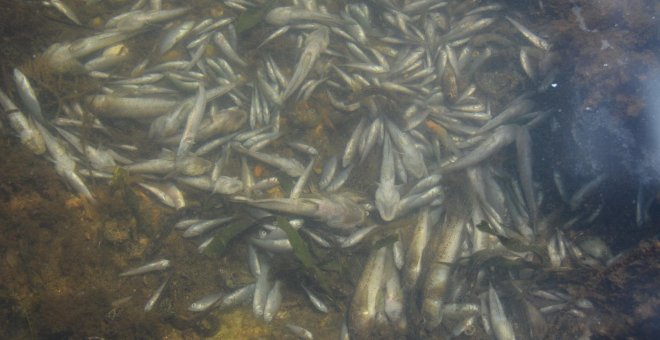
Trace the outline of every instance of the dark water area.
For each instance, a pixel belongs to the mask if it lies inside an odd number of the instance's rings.
[[[525,2],[500,0],[502,16],[514,17],[551,44],[553,78],[545,90],[524,75],[516,51],[479,68],[476,90],[498,113],[527,88],[536,110],[549,115],[531,129],[533,181],[538,203],[538,225],[548,229],[529,240],[518,230],[504,235],[488,234],[500,248],[482,250],[483,259],[466,256],[455,260],[452,269],[456,304],[494,311],[488,285],[494,285],[518,339],[651,339],[660,337],[660,40],[660,5],[650,0],[613,1],[550,0]],[[173,225],[186,218],[216,219],[219,213],[247,217],[246,207],[227,197],[182,185],[187,207],[172,209],[139,185],[143,182],[166,183],[169,175],[141,175],[114,168],[104,177],[83,177],[97,204],[75,191],[56,171],[49,155],[36,155],[21,143],[8,118],[12,111],[4,109],[0,118],[0,334],[7,339],[132,339],[139,338],[296,339],[286,324],[305,326],[318,339],[337,339],[345,319],[355,307],[363,272],[381,248],[390,249],[397,240],[408,245],[422,208],[386,223],[373,205],[380,178],[382,151],[375,149],[353,170],[345,188],[358,192],[372,205],[367,221],[384,225],[357,247],[325,249],[311,242],[307,234],[300,233],[312,254],[311,266],[298,251],[268,256],[273,272],[271,279],[282,281],[282,306],[271,323],[253,315],[252,302],[222,311],[190,312],[189,306],[203,296],[219,291],[227,293],[256,282],[248,263],[248,240],[258,231],[252,226],[229,239],[218,255],[197,250],[203,238],[185,239]],[[85,73],[57,71],[42,58],[50,45],[100,34],[109,18],[129,11],[135,1],[63,1],[81,21],[80,26],[45,2],[0,0],[0,88],[21,107],[20,95],[14,80],[14,68],[20,69],[31,80],[47,121],[66,116],[62,107],[85,99],[115,85],[107,79]],[[289,101],[283,108],[282,139],[287,142],[304,142],[317,148],[320,155],[313,170],[314,182],[319,178],[324,162],[332,155],[343,155],[345,144],[360,119],[339,109],[322,84],[310,100]],[[502,335],[484,326],[481,315],[447,316],[440,327],[431,328],[423,310],[424,290],[421,283],[406,294],[407,327],[382,326],[384,315],[368,333],[349,320],[352,338],[411,339],[503,339]],[[305,39],[290,32],[263,49],[257,46],[277,28],[261,20],[237,35],[240,55],[250,65],[236,68],[254,83],[265,52],[291,76]],[[136,145],[137,150],[123,151],[135,160],[161,157],[163,147],[148,137],[150,119],[100,118],[112,130],[109,134],[92,129],[93,117],[83,115],[81,127],[74,128],[84,142],[96,146]],[[180,43],[162,56],[154,52],[168,28],[167,22],[157,23],[122,42],[131,57],[104,71],[127,77],[143,59],[153,64],[189,59],[192,53]],[[193,1],[163,1],[163,10],[190,6],[191,10],[173,21],[237,18],[243,12],[236,3],[252,10],[293,5],[287,1]],[[508,196],[521,200],[515,141],[491,157],[487,170]],[[452,204],[469,206],[473,195],[465,171],[442,175],[446,211],[452,213]],[[404,94],[369,86],[364,92],[326,87],[343,95],[344,104],[371,91],[385,110],[400,110],[413,101]],[[287,197],[296,180],[250,159],[250,172],[259,179],[276,176],[281,184],[265,192],[269,197]],[[166,271],[131,277],[118,277],[123,271],[167,257],[173,265]],[[559,237],[565,238],[567,258],[551,266],[547,248]],[[330,65],[344,67],[332,50],[312,72],[332,79]],[[313,288],[330,306],[329,314],[316,311],[300,284]],[[531,48],[530,42],[512,28],[503,28],[504,18],[493,31]],[[366,0],[362,2],[379,18],[373,25],[387,25],[387,7]],[[496,2],[470,0],[459,6],[450,0],[450,15]],[[145,313],[145,304],[166,279],[168,283],[154,309]],[[185,89],[183,84],[170,96],[180,102],[196,95],[197,87]],[[301,160],[300,154],[279,140],[272,152]],[[316,1],[335,14],[354,1]],[[249,107],[252,91],[261,86],[246,85],[243,97],[222,102],[223,107],[236,100]],[[241,162],[236,151],[226,171],[240,179]],[[441,169],[449,157],[426,157],[428,169]],[[446,75],[441,84],[447,102],[455,98]],[[213,43],[203,54],[210,57],[223,53]],[[608,254],[600,258],[589,252],[593,244]],[[538,297],[547,291],[555,296],[552,304]],[[459,252],[465,256],[474,244],[466,241]],[[305,194],[318,194],[317,184],[311,184]],[[431,128],[417,130],[440,140]],[[464,321],[466,329],[453,337],[452,333]],[[330,47],[337,49],[337,35],[331,35]],[[524,125],[534,118],[526,117],[514,123]],[[79,170],[91,161],[77,159]],[[397,180],[397,190],[410,189]],[[387,52],[386,43],[373,43]],[[478,233],[475,221],[469,232]],[[553,303],[564,307],[553,312]],[[321,236],[334,236],[322,229]]]

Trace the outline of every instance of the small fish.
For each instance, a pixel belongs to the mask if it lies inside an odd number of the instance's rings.
[[[168,32],[166,32],[161,40],[157,51],[159,55],[162,55],[173,47],[180,41],[186,37],[192,30],[195,23],[194,21],[185,21],[170,29]]]
[[[150,298],[147,302],[144,307],[144,311],[147,312],[151,311],[154,308],[166,286],[169,281],[169,277],[163,281],[163,282],[157,289]]]
[[[177,104],[175,100],[158,97],[121,97],[111,94],[105,95],[99,94],[86,97],[86,102],[88,109],[92,112],[105,117],[142,118],[154,118],[171,111]]]
[[[138,184],[153,194],[164,204],[170,207],[174,208],[178,210],[183,208],[186,206],[186,202],[182,192],[174,184],[170,183],[160,183],[156,184],[142,183],[138,183]]]
[[[268,279],[270,269],[270,265],[264,260],[261,264],[261,270],[256,282],[255,287],[253,299],[253,312],[256,317],[261,318],[264,316],[264,309],[267,302],[270,289],[270,285]]]
[[[269,177],[256,182],[253,187],[253,190],[264,191],[271,189],[280,185],[279,179],[276,177]]]
[[[288,142],[287,144],[293,149],[307,154],[311,156],[317,156],[318,154],[318,150],[312,146],[307,144],[296,142]]]
[[[29,113],[33,115],[39,122],[44,122],[44,118],[42,112],[38,99],[30,82],[26,76],[17,68],[14,68],[14,77],[18,92],[21,99],[25,105]]]
[[[498,340],[515,340],[515,335],[513,326],[507,317],[501,302],[497,293],[490,283],[489,286],[488,298],[490,310],[490,319],[495,335]]]
[[[178,222],[174,225],[174,229],[179,230],[184,230],[193,225],[202,221],[203,220],[197,219],[185,219]]]
[[[313,11],[296,7],[278,7],[271,10],[265,17],[265,21],[273,25],[282,26],[299,23],[312,22],[330,26],[343,26],[347,24],[346,21],[336,16],[318,11]]]
[[[247,67],[247,63],[241,58],[231,45],[225,36],[221,32],[217,32],[213,37],[214,41],[228,59],[234,62],[242,67]]]
[[[31,150],[34,153],[38,155],[45,153],[46,149],[45,140],[33,122],[29,119],[21,112],[4,92],[0,89],[0,105],[8,114],[9,123],[19,136],[21,143]]]
[[[301,86],[322,52],[326,50],[329,43],[329,28],[322,26],[308,35],[305,41],[305,47],[300,56],[298,63],[295,68],[293,74],[284,91],[280,97],[279,101],[283,102],[288,98]],[[276,10],[275,8],[271,13]]]
[[[434,243],[435,249],[422,289],[422,313],[424,317],[425,325],[427,329],[433,329],[440,325],[442,318],[442,308],[446,298],[447,289],[450,283],[451,264],[456,261],[459,255],[465,232],[465,221],[455,212],[448,211],[443,224],[438,233],[436,233]]]
[[[357,154],[358,150],[359,142],[364,131],[366,127],[367,121],[364,116],[357,125],[353,131],[350,138],[346,143],[345,150],[342,159],[342,166],[345,168],[352,164],[354,159]]]
[[[570,197],[569,201],[569,205],[571,210],[575,210],[580,207],[589,196],[598,189],[598,188],[609,176],[605,173],[598,175],[598,176],[592,180],[588,182],[581,187]]]
[[[199,130],[200,124],[204,115],[206,104],[206,93],[204,85],[200,83],[198,86],[198,90],[192,110],[189,114],[183,134],[177,152],[177,160],[187,154],[196,140],[196,136]]]
[[[139,275],[148,273],[156,271],[162,271],[170,268],[171,264],[169,260],[165,259],[160,260],[132,269],[128,270],[124,272],[119,275],[121,277]]]
[[[419,213],[417,218],[417,222],[412,233],[412,238],[408,247],[405,258],[405,263],[403,271],[403,280],[404,288],[409,291],[415,288],[419,277],[422,271],[422,263],[424,252],[429,241],[430,237],[431,226],[429,224],[429,207],[423,207]]]
[[[321,312],[326,313],[328,313],[329,309],[328,308],[322,300],[310,291],[307,287],[303,285],[302,287],[306,293],[315,308]]]
[[[372,250],[366,263],[355,289],[348,313],[348,327],[351,333],[358,339],[365,339],[372,338],[373,333],[376,322],[376,315],[378,311],[378,301],[382,298],[383,294],[382,288],[385,283],[383,278],[388,247],[382,247],[377,249]]]
[[[337,156],[334,155],[327,159],[320,176],[318,184],[320,189],[325,189],[329,185],[333,178],[337,168],[338,160]]]
[[[383,144],[383,154],[381,163],[380,180],[375,195],[375,203],[381,217],[384,221],[392,221],[395,216],[397,206],[400,200],[400,196],[399,192],[395,186],[395,169],[393,152],[390,139],[389,137],[385,137],[385,140]]]
[[[308,340],[313,340],[314,338],[312,333],[308,330],[299,326],[290,323],[286,325],[288,329],[298,337],[298,338]]]
[[[182,236],[185,238],[194,237],[201,235],[211,230],[229,222],[235,218],[233,217],[223,217],[214,219],[200,222],[192,225],[186,229]]]
[[[81,153],[86,156],[93,168],[102,171],[111,171],[116,165],[113,156],[106,150],[99,148],[95,148],[87,144],[82,143],[79,137],[61,128],[56,128],[59,133],[72,145]]]
[[[399,273],[395,266],[393,257],[388,257],[388,260],[386,264],[386,273],[388,273],[384,287],[384,308],[387,318],[397,331],[404,333],[407,327],[407,322],[404,310],[405,308],[405,299],[400,280]]]
[[[348,179],[351,172],[355,165],[353,164],[352,164],[347,167],[341,170],[332,180],[327,186],[325,189],[325,191],[330,193],[338,191],[345,183]]]
[[[330,228],[345,229],[351,229],[364,223],[366,216],[366,212],[363,206],[356,202],[356,197],[349,193],[341,193],[339,194],[329,194],[312,198],[305,198],[293,199],[287,198],[253,199],[242,197],[232,197],[233,201],[243,203],[258,208],[311,217],[318,219],[326,223]]]
[[[485,140],[476,148],[466,155],[455,162],[444,166],[440,170],[441,173],[446,173],[467,168],[475,165],[486,159],[505,146],[513,142],[517,134],[518,126],[514,125],[501,125],[494,130],[491,136]]]
[[[192,303],[188,308],[189,311],[194,312],[202,312],[207,310],[215,305],[225,294],[221,292],[214,292],[216,293],[211,293],[207,295]]]
[[[49,131],[38,122],[34,122],[36,127],[40,132],[47,149],[52,157],[52,158],[57,174],[64,178],[68,184],[72,186],[77,192],[81,194],[92,203],[96,203],[96,200],[85,183],[76,171],[76,161],[68,152],[61,141],[50,133]]]
[[[73,22],[78,25],[82,25],[80,21],[73,10],[70,8],[63,2],[59,0],[49,0],[49,3]]]
[[[394,214],[396,218],[404,215],[417,208],[430,204],[435,200],[441,199],[444,197],[444,193],[441,187],[436,186],[430,189],[424,193],[405,197],[399,201],[395,208]]]
[[[524,114],[529,113],[535,104],[533,101],[526,99],[522,98],[517,100],[512,103],[505,109],[500,113],[476,131],[475,134],[481,134],[505,123],[508,123],[512,120]]]
[[[229,308],[248,302],[250,298],[254,295],[255,289],[255,284],[249,284],[230,293],[224,296],[217,306],[221,309],[225,309]]]
[[[423,156],[415,146],[415,144],[409,135],[398,128],[394,123],[386,119],[385,124],[393,143],[401,153],[403,164],[406,170],[416,178],[420,178],[427,173],[426,167]]]
[[[167,10],[143,11],[141,10],[128,12],[115,17],[108,20],[106,24],[106,29],[110,29],[114,28],[118,31],[123,32],[134,32],[138,31],[146,26],[169,20],[182,15],[189,11],[189,8],[178,8]]]
[[[281,288],[282,282],[278,279],[273,286],[268,294],[265,306],[264,308],[263,317],[266,322],[270,322],[273,318],[279,309],[281,304],[282,299]]]
[[[536,200],[536,194],[534,188],[532,168],[532,140],[528,129],[522,126],[518,131],[516,138],[517,159],[519,176],[524,198],[529,212],[532,225],[535,226],[538,218],[538,208]]]
[[[225,176],[219,176],[215,181],[210,188],[212,193],[217,194],[228,195],[232,195],[237,193],[243,190],[243,182],[237,178]]]
[[[358,229],[348,236],[349,237],[344,238],[340,245],[340,247],[344,248],[348,248],[356,245],[363,240],[373,231],[379,227],[379,225],[374,225]]]
[[[293,247],[290,242],[288,238],[274,239],[266,239],[250,238],[249,240],[251,244],[255,245],[255,246],[273,253],[289,253],[293,251]]]
[[[293,199],[300,197],[310,177],[315,163],[314,159],[312,159],[304,170],[303,174],[299,177],[294,186],[291,190],[289,197]]]
[[[247,155],[260,161],[275,167],[283,171],[288,175],[292,177],[298,177],[302,175],[305,171],[305,167],[298,161],[294,159],[290,158],[285,158],[277,155],[255,151],[250,150],[237,143],[232,145],[233,149],[243,154]]]
[[[361,142],[359,145],[360,163],[363,163],[364,161],[371,152],[371,151],[376,144],[383,140],[384,130],[382,119],[377,118],[362,135]]]
[[[506,15],[506,19],[527,39],[535,46],[546,51],[550,50],[551,46],[547,41],[537,35],[517,21],[510,17]]]

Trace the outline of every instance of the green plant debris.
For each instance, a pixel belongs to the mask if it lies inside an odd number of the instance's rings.
[[[119,191],[123,201],[136,221],[136,225],[139,230],[150,236],[153,236],[150,222],[148,218],[143,215],[140,211],[140,205],[138,197],[134,190],[131,187],[132,180],[129,173],[125,170],[119,167],[114,170],[110,187],[114,190]]]
[[[284,217],[278,215],[277,220],[277,226],[285,231],[290,242],[293,248],[294,253],[296,257],[300,260],[305,268],[317,267],[311,253],[305,242],[301,237],[299,233],[294,229]]]
[[[399,238],[398,234],[391,234],[387,236],[381,239],[380,239],[373,244],[373,248],[374,250],[379,249],[383,247],[390,246],[392,245],[399,240]]]
[[[312,255],[306,242],[302,238],[296,229],[295,230],[283,216],[277,216],[277,226],[285,231],[293,249],[294,254],[298,260],[302,263],[305,270],[309,273],[319,286],[326,294],[330,294],[330,287],[328,278],[325,272],[319,268],[315,259]]]
[[[512,251],[520,253],[525,252],[532,252],[539,256],[543,260],[544,264],[549,262],[549,256],[547,253],[547,249],[544,247],[532,244],[528,244],[528,241],[521,240],[516,237],[509,237],[503,236],[496,232],[486,221],[483,221],[476,225],[478,229],[484,232],[495,236],[499,239],[503,246]],[[507,228],[507,230],[512,230],[512,228]]]
[[[240,219],[231,223],[217,232],[210,244],[204,251],[203,253],[208,256],[214,258],[220,257],[226,249],[230,242],[242,233],[254,225],[255,225],[255,221],[248,218],[240,218]]]
[[[274,1],[270,1],[263,5],[263,6],[250,9],[244,12],[238,17],[236,27],[238,33],[242,33],[253,28],[262,22],[263,18],[266,14],[274,5]]]
[[[278,179],[281,187],[284,192],[291,192],[291,191],[295,185],[295,183],[290,177],[286,176],[278,176]]]

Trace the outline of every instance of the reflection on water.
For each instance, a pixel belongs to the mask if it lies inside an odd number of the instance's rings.
[[[338,338],[343,331],[353,338],[510,338],[651,336],[658,333],[656,289],[658,164],[656,94],[658,74],[656,5],[649,1],[613,2],[543,1],[522,5],[509,0],[499,4],[474,1],[297,2],[201,1],[133,1],[0,2],[3,45],[2,58],[3,156],[0,185],[3,256],[1,295],[4,328],[10,337],[167,337],[270,338]]]

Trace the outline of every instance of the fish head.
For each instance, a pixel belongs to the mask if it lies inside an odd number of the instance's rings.
[[[400,200],[400,195],[397,189],[394,186],[380,185],[379,186],[375,193],[375,199],[376,207],[379,212],[382,219],[386,221],[392,221],[395,217],[396,212],[396,208]]]

